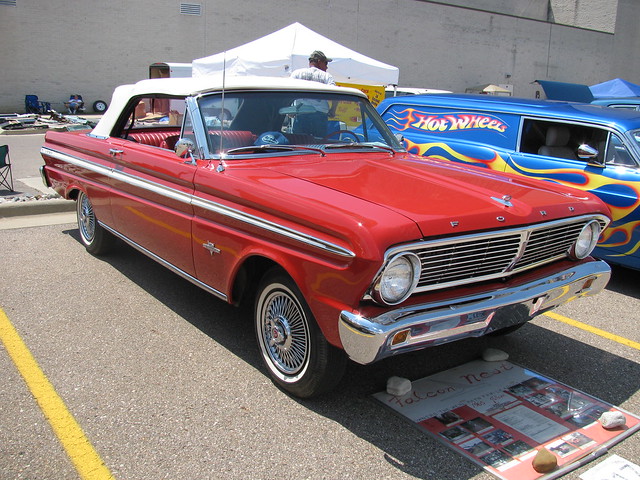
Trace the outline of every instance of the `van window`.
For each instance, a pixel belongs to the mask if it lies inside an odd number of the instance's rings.
[[[588,126],[531,119],[524,119],[519,148],[519,152],[574,160],[579,160],[577,155],[578,147],[585,144],[599,150],[599,159],[603,161],[608,134],[607,130]]]
[[[605,161],[607,165],[637,166],[637,164],[619,137],[612,133],[611,136],[606,154],[606,159]]]

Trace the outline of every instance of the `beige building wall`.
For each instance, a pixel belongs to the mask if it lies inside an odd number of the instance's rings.
[[[163,0],[0,0],[0,36],[4,48],[0,49],[0,113],[24,112],[24,95],[34,94],[60,111],[71,93],[80,93],[90,106],[96,99],[110,101],[111,92],[118,85],[147,78],[149,64],[156,62],[186,62],[246,43],[297,21],[325,36],[367,55],[400,68],[400,83],[405,86],[442,88],[457,91],[483,83],[511,84],[516,95],[533,97],[535,88],[530,84],[538,78],[592,84],[611,79],[613,51],[638,42],[636,33],[622,42],[614,41],[620,33],[615,28],[615,19],[594,13],[619,2],[613,0],[453,0],[449,1],[395,0]],[[637,11],[627,7],[623,25],[631,31],[637,24]],[[640,71],[619,67],[617,71],[629,81],[640,83]],[[620,0],[621,5],[630,5],[633,0]]]

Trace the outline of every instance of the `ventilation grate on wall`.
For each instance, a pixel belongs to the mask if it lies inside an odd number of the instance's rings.
[[[189,3],[181,3],[180,6],[180,14],[187,15],[193,15],[200,16],[201,14],[202,6],[201,4]]]

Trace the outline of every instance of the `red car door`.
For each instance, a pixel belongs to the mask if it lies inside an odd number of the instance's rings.
[[[112,209],[115,226],[118,231],[143,248],[190,275],[195,275],[191,247],[191,229],[192,213],[191,198],[194,190],[193,181],[197,167],[178,157],[173,151],[125,140],[111,138],[114,159]]]

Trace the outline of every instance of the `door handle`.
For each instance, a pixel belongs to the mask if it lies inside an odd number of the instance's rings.
[[[115,157],[115,156],[123,153],[123,150],[117,149],[113,149],[113,148],[109,150],[110,155],[113,157]]]

